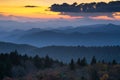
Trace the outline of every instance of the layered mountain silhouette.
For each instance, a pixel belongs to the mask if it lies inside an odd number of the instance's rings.
[[[54,59],[57,59],[65,62],[69,62],[72,58],[74,59],[86,57],[88,61],[88,62],[92,60],[90,60],[93,56],[97,56],[95,57],[99,60],[112,61],[114,59],[118,61],[119,63],[120,61],[120,46],[110,46],[96,47],[92,47],[76,46],[52,46],[44,47],[40,48],[29,45],[23,44],[17,44],[5,42],[0,42],[0,53],[9,53],[9,52],[17,50],[19,53],[23,55],[26,54],[29,56],[33,56],[38,55],[42,57],[46,56],[47,55],[48,55]]]
[[[40,47],[55,45],[62,46],[75,46],[79,45],[92,46],[96,46],[113,45],[120,45],[120,25],[110,24],[97,24],[95,25],[82,26],[76,27],[69,27],[63,28],[51,29],[47,30],[38,28],[34,28],[27,30],[15,30],[7,32],[2,32],[2,34],[0,34],[0,41],[13,42],[13,43],[24,44],[28,44]]]

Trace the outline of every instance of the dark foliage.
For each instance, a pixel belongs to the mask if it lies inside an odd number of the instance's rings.
[[[37,68],[42,68],[43,67],[43,63],[41,58],[37,55],[33,58],[34,64]]]
[[[9,53],[3,54],[2,52],[0,55],[0,80],[1,80],[5,77],[12,77],[16,78],[25,76],[30,70],[34,69],[41,70],[51,68],[61,67],[61,68],[63,67],[64,68],[63,64],[64,66],[64,63],[63,62],[59,62],[57,59],[56,61],[52,59],[47,55],[46,57],[42,58],[37,55],[33,57],[28,56],[25,54],[26,55],[22,55],[18,54],[17,50],[14,51]],[[84,58],[80,60],[80,57],[77,61],[76,63],[72,58],[71,61],[69,64],[70,71],[71,70],[73,70],[73,72],[77,70],[78,69],[80,69],[79,67],[77,68],[76,65],[78,65],[83,68],[85,67],[89,67],[86,59],[84,56]],[[100,62],[98,63],[94,55],[91,62],[91,65],[89,66],[95,67],[92,69],[91,78],[92,76],[92,80],[99,80],[99,76],[97,71],[97,67],[96,66],[99,65]],[[113,62],[109,62],[113,64],[110,66],[115,66],[119,63],[116,62],[116,60],[111,61]],[[104,62],[104,60],[101,62],[104,64],[100,64],[101,66],[104,65],[109,65],[108,63]],[[86,80],[86,77],[82,76],[84,77],[81,77],[81,80]],[[102,69],[106,71],[107,68],[104,68]],[[91,66],[94,64],[95,64],[95,66]],[[55,67],[53,66],[55,63]],[[67,64],[66,66],[68,66]]]
[[[1,53],[0,56],[0,80],[5,77],[7,76],[8,77],[21,77],[25,75],[28,71],[26,70],[31,69],[29,70],[34,69],[35,69],[35,67],[38,69],[43,69],[52,67],[52,64],[55,63],[61,65],[61,64],[64,65],[64,64],[58,61],[57,62],[51,59],[48,55],[44,58],[42,58],[37,55],[34,57],[30,57],[26,55],[22,55],[18,54],[17,50],[13,51],[15,52],[12,52],[4,54]]]
[[[80,58],[78,58],[77,62],[77,66],[78,64],[80,67],[81,63]]]
[[[53,62],[53,60],[49,58],[48,54],[45,58],[45,66],[46,68],[51,67],[51,66]]]
[[[93,65],[97,63],[95,56],[93,56],[91,63],[91,65]]]
[[[73,70],[75,70],[75,64],[73,59],[71,59],[71,61],[69,65],[70,65],[70,69]]]
[[[81,66],[87,66],[87,61],[85,57],[81,60]]]
[[[115,59],[112,61],[113,66],[114,65],[118,64],[117,63]]]
[[[94,69],[92,69],[92,73],[91,74],[92,80],[100,80],[98,74],[98,72]]]

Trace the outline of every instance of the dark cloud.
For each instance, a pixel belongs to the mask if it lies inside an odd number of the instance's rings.
[[[83,3],[79,4],[75,3],[71,4],[71,5],[66,3],[60,4],[55,4],[51,5],[50,9],[52,10],[50,11],[63,12],[120,12],[120,1],[112,1],[108,3],[102,2],[94,3],[96,2],[90,3]]]
[[[28,8],[34,8],[39,6],[37,6],[31,5],[27,5],[23,7]]]

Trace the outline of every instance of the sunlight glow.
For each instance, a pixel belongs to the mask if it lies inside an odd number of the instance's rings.
[[[28,8],[21,6],[20,7],[14,6],[7,6],[9,7],[4,7],[0,8],[0,11],[4,13],[1,13],[2,15],[7,16],[17,16],[22,17],[35,18],[50,19],[54,19],[58,18],[69,19],[81,18],[83,17],[72,17],[68,15],[60,15],[60,12],[54,12],[50,11],[48,7],[44,6],[41,6],[33,8]]]

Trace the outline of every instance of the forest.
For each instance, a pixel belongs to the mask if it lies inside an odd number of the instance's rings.
[[[114,60],[110,62],[106,62],[105,60],[98,61],[94,55],[89,63],[86,59],[86,57],[80,58],[76,59],[78,60],[70,59],[72,60],[68,63],[61,62],[57,60],[55,60],[49,57],[49,55],[44,56],[46,57],[41,57],[37,55],[32,57],[25,54],[26,55],[21,55],[16,49],[15,51],[8,53],[1,53],[0,56],[0,80],[120,80],[120,75],[119,77],[120,71],[120,65],[117,61],[113,59]]]

